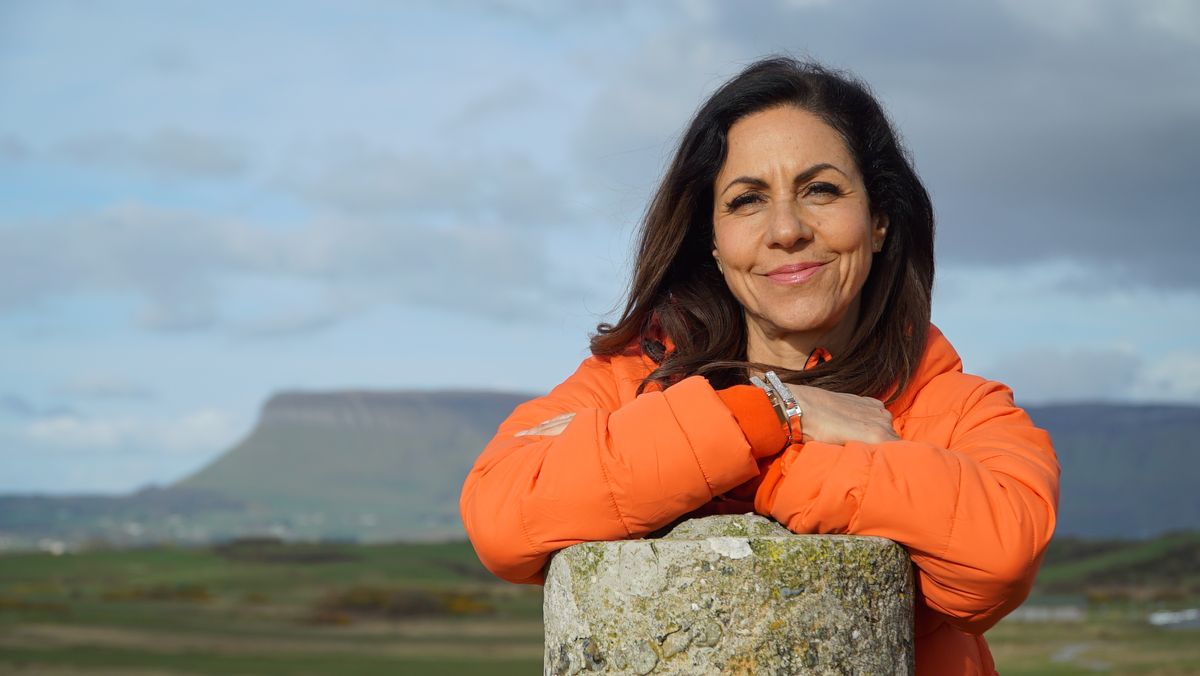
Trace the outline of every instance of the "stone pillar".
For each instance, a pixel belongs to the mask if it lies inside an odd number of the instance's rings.
[[[564,549],[552,559],[544,588],[545,674],[574,674],[591,671],[609,674],[911,674],[913,670],[913,567],[903,547],[877,537],[794,535],[779,524],[756,515],[706,517],[685,522],[660,539],[585,543]]]

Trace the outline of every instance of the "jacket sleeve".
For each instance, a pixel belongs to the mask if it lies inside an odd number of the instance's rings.
[[[571,377],[546,396],[521,405],[501,425],[468,474],[459,505],[467,533],[483,564],[499,577],[515,582],[542,583],[544,568],[551,553],[579,542],[633,538],[646,535],[760,473],[752,451],[733,414],[703,377],[692,376],[663,391],[647,392],[625,402],[619,401],[619,390],[610,360],[591,357]],[[519,432],[567,411],[575,414],[560,435],[514,435]]]
[[[1048,434],[1035,427],[1025,412],[1015,406],[1008,387],[980,379],[959,410],[948,447],[907,440],[872,445],[854,442],[841,445],[813,442],[791,448],[769,469],[756,497],[756,510],[772,516],[797,533],[848,533],[886,537],[907,547],[916,566],[919,589],[927,607],[961,630],[980,635],[1023,601],[1027,595],[1054,527],[1058,496],[1059,467]]]

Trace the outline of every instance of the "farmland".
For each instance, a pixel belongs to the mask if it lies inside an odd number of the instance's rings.
[[[259,538],[210,547],[103,548],[65,554],[11,553],[0,556],[0,673],[279,674],[531,674],[541,670],[541,589],[498,582],[480,566],[467,543],[361,545],[344,543],[292,543]],[[1096,672],[1162,674],[1200,673],[1200,630],[1151,627],[1144,619],[1152,609],[1194,607],[1200,595],[1196,564],[1200,535],[1177,534],[1142,543],[1063,541],[1052,548],[1031,604],[1076,604],[1086,612],[1074,620],[1043,622],[1004,621],[987,635],[1001,671],[1007,674],[1080,674]]]

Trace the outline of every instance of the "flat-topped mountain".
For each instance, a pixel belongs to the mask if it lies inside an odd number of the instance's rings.
[[[296,539],[417,540],[463,537],[457,503],[464,476],[500,422],[529,395],[471,391],[333,391],[277,393],[267,401],[251,434],[207,466],[169,486],[118,497],[0,496],[0,547],[31,546],[44,537],[76,543],[90,538],[122,543],[162,540],[201,541],[264,533]],[[1093,537],[1146,537],[1173,530],[1200,530],[1200,494],[1195,485],[1200,474],[1200,407],[1109,404],[1045,405],[1028,409],[1036,423],[1051,431],[1063,470],[1058,534]]]
[[[447,537],[462,535],[457,503],[459,488],[473,462],[501,421],[529,396],[486,392],[420,392],[345,391],[341,392],[283,392],[268,399],[256,427],[245,440],[195,474],[176,483],[174,487],[206,491],[243,500],[272,515],[276,529],[283,535],[380,539]]]
[[[494,428],[518,404],[530,396],[504,393],[469,391],[388,391],[352,390],[348,391],[292,391],[278,393],[269,398],[262,408],[258,423],[259,428],[293,425],[308,425],[334,427],[341,429],[365,429],[369,428],[411,430],[411,426],[425,420],[425,416],[435,416],[445,422],[467,417],[469,422]]]
[[[468,470],[501,421],[530,395],[474,391],[358,391],[284,392],[272,396],[262,408],[257,423],[247,437],[199,471],[163,488],[149,487],[127,496],[0,496],[0,547],[28,547],[45,538],[74,543],[90,540],[129,543],[163,540],[204,541],[261,533],[296,539],[421,540],[464,537],[458,511],[458,495]]]

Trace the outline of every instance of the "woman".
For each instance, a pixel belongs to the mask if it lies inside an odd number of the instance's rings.
[[[460,505],[468,533],[483,563],[502,579],[540,584],[549,555],[578,542],[642,537],[683,517],[756,510],[798,533],[843,533],[883,536],[906,546],[918,571],[915,661],[920,674],[995,673],[983,633],[1025,598],[1053,530],[1059,468],[1049,439],[1014,403],[1006,386],[963,373],[958,355],[929,320],[933,269],[933,215],[929,199],[879,105],[860,83],[812,64],[776,57],[753,64],[718,90],[696,114],[646,214],[628,305],[615,325],[602,324],[590,343],[593,355],[549,395],[520,405],[500,427],[466,480]]]

